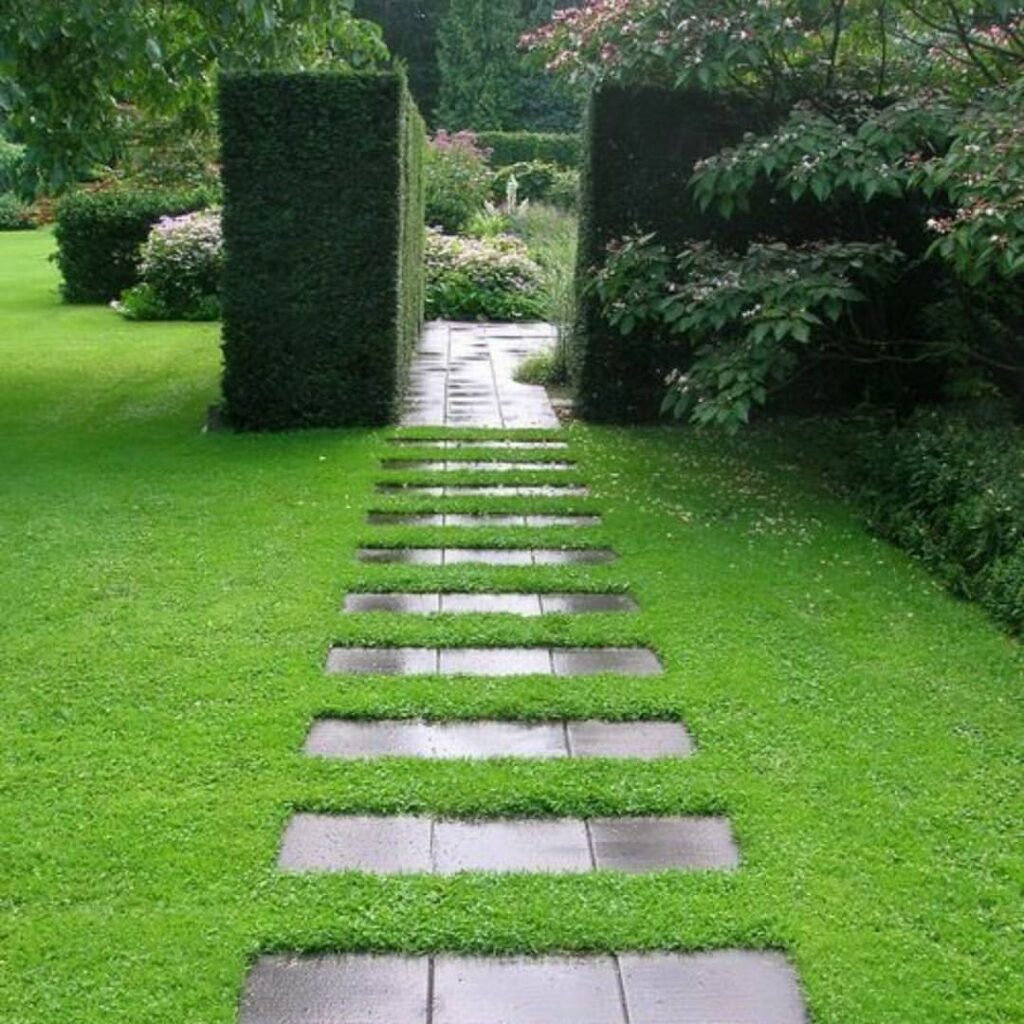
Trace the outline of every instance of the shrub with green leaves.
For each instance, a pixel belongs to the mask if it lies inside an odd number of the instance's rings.
[[[659,338],[666,363],[660,368],[669,387],[662,409],[698,424],[711,424],[733,430],[747,422],[753,407],[766,405],[770,394],[793,378],[801,357],[813,346],[818,357],[833,345],[842,351],[855,340],[839,321],[865,298],[861,285],[883,283],[899,261],[898,249],[887,243],[811,243],[795,248],[782,243],[752,244],[741,254],[719,249],[710,243],[696,242],[675,254],[649,234],[624,240],[615,246],[593,282],[605,317],[624,336],[645,333]]]
[[[453,234],[463,231],[474,216],[483,210],[490,194],[491,174],[486,162],[486,152],[478,146],[476,137],[472,132],[464,131],[452,134],[442,129],[429,139],[425,162],[425,187],[426,223]]]
[[[426,253],[426,307],[428,319],[516,321],[541,318],[543,311],[541,292],[543,274],[521,241],[509,235],[478,239],[452,236],[433,231],[428,234]]]
[[[210,209],[177,217],[163,217],[155,224],[141,250],[141,270],[142,283],[126,291],[115,308],[129,319],[151,319],[214,320],[220,315],[219,297],[224,260],[220,209]]]
[[[23,202],[13,192],[0,193],[0,231],[31,230],[36,226],[29,207]]]
[[[513,164],[500,168],[494,172],[492,180],[492,197],[500,201],[507,196],[510,180],[514,178],[516,183],[515,189],[519,199],[532,202],[549,201],[556,187],[565,190],[562,178],[565,173],[555,165],[538,161],[530,161]]]
[[[917,414],[907,424],[893,429],[860,430],[850,462],[872,525],[880,534],[919,558],[956,593],[978,602],[1016,633],[1024,632],[1024,428],[1004,423],[982,422],[964,415],[931,410]]]
[[[218,190],[210,188],[179,190],[113,187],[97,191],[77,191],[64,198],[57,206],[56,240],[58,245],[57,262],[64,279],[62,291],[66,301],[78,303],[107,303],[140,282],[141,247],[148,237],[151,228],[161,217],[182,215],[207,207],[218,200]]]
[[[497,168],[523,162],[539,161],[556,165],[565,169],[577,169],[581,163],[582,137],[578,134],[569,134],[521,131],[484,131],[477,134],[478,145],[489,151],[489,159],[492,167]]]

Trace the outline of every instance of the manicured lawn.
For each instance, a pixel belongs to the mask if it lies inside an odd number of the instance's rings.
[[[593,532],[368,528],[367,509],[431,508],[437,500],[372,494],[389,432],[359,431],[240,437],[199,433],[204,409],[217,396],[217,328],[127,324],[105,309],[60,306],[47,234],[0,236],[0,591],[4,773],[0,1009],[9,1024],[229,1024],[248,959],[268,949],[542,951],[747,945],[785,947],[798,967],[816,1024],[990,1024],[1024,1020],[1021,830],[1021,652],[974,608],[951,599],[901,555],[864,535],[851,513],[822,492],[814,470],[768,433],[730,442],[680,431],[573,428],[569,440],[593,499],[461,499],[454,509],[600,510],[606,524]],[[282,827],[292,809],[543,815],[721,811],[731,816],[744,860],[736,874],[486,878],[279,877],[273,866]],[[299,755],[311,718],[326,712],[365,716],[682,716],[700,745],[691,761],[652,763],[323,763]],[[344,681],[323,676],[323,657],[331,641],[392,644],[645,643],[658,648],[668,671],[654,680]],[[347,587],[490,589],[628,588],[642,604],[642,615],[539,619],[340,617],[337,608]],[[432,544],[611,544],[622,558],[610,567],[512,569],[357,566],[351,554],[360,543]]]

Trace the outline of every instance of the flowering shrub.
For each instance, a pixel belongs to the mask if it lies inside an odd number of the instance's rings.
[[[796,5],[774,0],[652,0],[593,0],[580,6],[555,11],[551,22],[521,37],[521,47],[541,56],[547,69],[586,83],[607,80],[654,84],[684,88],[732,88],[793,72],[794,66],[809,62],[807,39]]]
[[[0,231],[30,230],[36,226],[29,207],[25,204],[13,193],[0,193]]]
[[[836,326],[853,304],[863,301],[860,283],[885,281],[900,255],[888,244],[838,243],[791,247],[784,244],[752,244],[743,256],[719,250],[701,241],[674,255],[648,235],[626,239],[614,248],[594,282],[605,316],[627,336],[641,330],[665,333],[679,339],[681,368],[668,372],[664,410],[699,424],[713,424],[733,431],[748,420],[753,405],[765,405],[771,392],[791,380],[803,353],[811,347],[846,341]]]
[[[508,321],[540,318],[542,313],[541,298],[541,270],[530,258],[524,244],[514,237],[506,235],[477,239],[457,237],[432,231],[428,233],[426,252],[426,310],[428,318],[477,319]]]
[[[218,318],[220,281],[223,268],[223,248],[220,210],[213,208],[175,217],[163,217],[154,225],[141,249],[141,284],[125,292],[114,308],[130,319],[166,319],[209,320]]]
[[[451,134],[442,129],[429,139],[425,166],[426,220],[428,225],[439,227],[452,234],[462,231],[474,215],[482,210],[490,194],[491,174],[487,164],[487,151],[480,148],[473,133],[467,131]]]

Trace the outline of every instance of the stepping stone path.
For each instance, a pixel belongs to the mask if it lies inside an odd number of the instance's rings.
[[[807,1024],[807,1015],[796,974],[785,957],[777,952],[730,949],[711,952],[521,957],[329,955],[262,955],[248,972],[240,1008],[240,1024],[628,1024]],[[590,494],[584,481],[533,483],[528,473],[579,473],[567,440],[511,436],[509,430],[557,430],[559,423],[543,389],[516,383],[511,376],[518,362],[554,342],[553,329],[545,325],[478,325],[436,323],[427,326],[414,365],[404,426],[503,430],[496,439],[398,436],[388,440],[394,453],[381,461],[383,475],[398,471],[423,475],[409,482],[380,479],[375,493],[442,500],[430,511],[373,510],[366,517],[370,527],[532,529],[597,527],[601,517],[572,511],[528,515],[496,508],[478,515],[445,512],[443,499],[469,496],[571,498]],[[299,812],[285,826],[277,864],[283,873],[360,871],[373,875],[495,873],[742,871],[742,858],[727,818],[711,816],[450,819],[424,815],[380,816]],[[632,763],[694,755],[694,744],[680,722],[351,720],[325,717],[314,722],[303,751],[311,758],[351,761],[401,757],[427,760],[616,758],[625,779]],[[657,653],[644,647],[488,647],[334,646],[327,652],[326,671],[331,677],[583,677],[607,673],[629,679],[663,672]],[[441,590],[350,593],[344,597],[343,614],[389,616],[635,614],[643,610],[624,593],[502,592],[497,585],[491,593],[459,593]],[[430,567],[457,566],[597,566],[618,558],[611,549],[591,546],[564,549],[532,545],[497,547],[368,545],[355,554],[363,563]],[[451,483],[446,476],[500,473],[504,480]],[[505,453],[497,462],[470,454],[483,449]]]

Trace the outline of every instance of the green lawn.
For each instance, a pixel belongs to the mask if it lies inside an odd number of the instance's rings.
[[[613,566],[567,570],[355,566],[351,553],[360,542],[434,543],[440,531],[366,527],[366,509],[427,507],[432,503],[372,494],[387,432],[359,431],[240,437],[200,433],[204,409],[217,396],[217,328],[127,324],[107,309],[60,306],[47,233],[0,236],[0,581],[3,781],[0,1018],[6,1024],[229,1024],[247,963],[258,951],[276,949],[539,951],[751,945],[784,947],[798,965],[815,1024],[987,1024],[1024,1020],[1021,652],[975,609],[950,598],[903,556],[868,537],[791,450],[766,433],[730,442],[682,431],[573,428],[570,439],[594,499],[512,502],[536,510],[600,509],[607,524],[597,531],[545,530],[550,542],[612,544],[623,558]],[[292,808],[523,815],[719,811],[730,814],[744,857],[739,872],[630,876],[400,878],[278,876],[273,865],[283,824]],[[699,743],[699,756],[679,763],[324,763],[298,754],[311,718],[325,711],[355,715],[684,717]],[[330,641],[361,643],[649,642],[664,656],[666,675],[648,680],[342,681],[322,674]],[[511,618],[343,619],[336,610],[347,586],[490,588],[629,587],[644,607],[642,615],[518,620]],[[459,531],[469,544],[514,543],[527,531]],[[457,507],[497,509],[494,499],[470,499]]]

